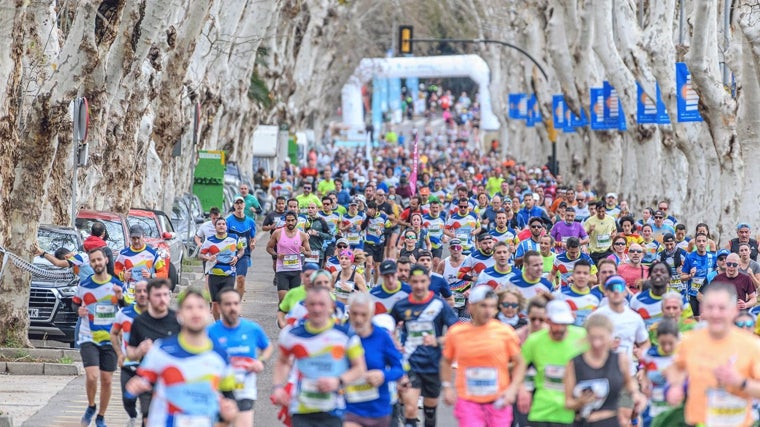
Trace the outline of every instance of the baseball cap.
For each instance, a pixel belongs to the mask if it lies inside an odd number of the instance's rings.
[[[391,333],[395,332],[395,326],[396,322],[392,316],[386,313],[378,314],[372,317],[372,322],[373,324]]]
[[[626,288],[626,282],[624,278],[618,275],[615,275],[608,277],[604,285],[605,289],[620,292],[624,292]]]
[[[550,322],[557,324],[570,324],[574,323],[575,319],[572,313],[572,311],[568,303],[563,300],[552,300],[547,305],[547,317]]]
[[[480,242],[485,240],[489,240],[493,238],[493,237],[491,234],[487,233],[481,233],[477,235],[477,241]]]
[[[349,201],[348,205],[350,206],[351,205],[358,205],[358,201],[355,199],[351,199],[353,200]]]
[[[315,271],[319,270],[319,266],[315,263],[309,262],[310,263],[305,263],[302,270],[304,271],[302,272],[311,271]]]
[[[144,230],[142,226],[135,224],[137,225],[132,225],[129,230],[130,237],[143,237],[145,234]]]
[[[462,245],[461,241],[457,238],[454,238],[449,241],[449,246],[453,246],[457,245],[461,246]]]
[[[468,300],[470,304],[474,304],[482,301],[486,299],[495,297],[495,292],[490,286],[486,285],[479,285],[471,290]]]
[[[380,265],[380,266],[379,270],[381,275],[392,274],[397,272],[397,265],[395,261],[393,260],[384,260]]]
[[[364,195],[361,194],[354,196],[354,200],[358,202],[359,201],[366,203],[366,199]]]
[[[675,242],[675,236],[671,233],[665,233],[663,237],[663,242]]]
[[[606,198],[610,198],[611,197],[616,199],[617,197],[618,196],[614,193],[611,192],[606,194]]]
[[[420,195],[428,195],[430,194],[430,190],[429,187],[421,187],[419,191]]]
[[[747,223],[744,222],[737,224],[736,229],[737,231],[741,229],[742,228],[746,228],[751,229],[750,225]]]
[[[731,252],[726,249],[722,249],[717,252],[716,258],[718,258],[722,256],[728,256],[730,253]]]
[[[341,238],[336,241],[336,246],[341,243],[344,244],[349,245],[349,243],[347,239],[345,238]]]
[[[420,250],[417,255],[417,258],[426,257],[433,258],[432,253],[431,251],[427,250]]]
[[[236,196],[234,200],[234,202],[241,201],[245,202],[245,198],[241,196]]]
[[[440,199],[437,196],[433,195],[434,196],[430,196],[428,200],[429,203],[440,203]]]
[[[663,216],[663,217],[665,216],[663,211],[659,210],[657,210],[656,212],[655,210],[654,216]]]

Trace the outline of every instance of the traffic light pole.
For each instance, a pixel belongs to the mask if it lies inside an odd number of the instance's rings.
[[[538,69],[548,84],[548,76],[541,64],[527,52],[523,49],[510,43],[499,40],[489,39],[450,39],[446,38],[438,39],[413,38],[411,26],[404,26],[400,28],[400,52],[410,54],[412,49],[412,43],[438,43],[442,42],[474,44],[480,43],[491,44],[496,44],[516,50],[529,59]],[[552,173],[556,175],[559,172],[558,167],[556,149],[556,134],[551,117],[546,121],[547,129],[552,146],[552,150],[550,163]]]

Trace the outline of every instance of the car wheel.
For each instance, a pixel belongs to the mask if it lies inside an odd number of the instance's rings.
[[[179,276],[177,271],[173,264],[169,263],[169,279],[172,285],[171,286],[171,291],[173,292],[179,282]]]

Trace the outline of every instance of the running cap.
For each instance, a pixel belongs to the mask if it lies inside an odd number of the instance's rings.
[[[663,237],[663,242],[675,242],[675,236],[671,233],[666,233]]]
[[[748,223],[742,222],[743,223],[739,223],[736,227],[737,232],[739,229],[744,228],[751,229],[750,225]]]
[[[387,259],[389,260],[384,260],[380,265],[379,270],[381,275],[383,275],[392,274],[397,272],[397,265],[395,261],[393,260]]]
[[[130,237],[144,237],[145,233],[143,227],[140,225],[135,224],[137,225],[132,225],[129,230]]]
[[[626,282],[624,278],[618,275],[614,275],[609,277],[606,281],[604,285],[605,289],[617,292],[625,292],[626,288]]]
[[[572,313],[572,311],[568,303],[563,300],[552,300],[547,305],[547,317],[550,322],[557,324],[570,324],[574,323],[575,319]]]
[[[304,271],[302,272],[313,271],[317,271],[319,270],[319,266],[315,263],[311,262],[307,262],[309,263],[305,263],[302,270]]]
[[[716,258],[718,258],[722,256],[727,256],[731,253],[726,249],[722,249],[717,252]]]
[[[449,241],[449,246],[454,246],[458,245],[460,246],[462,245],[461,241],[457,238],[454,238]]]
[[[385,330],[390,333],[395,333],[395,321],[392,316],[386,313],[376,314],[378,315],[373,316],[372,321],[373,324]]]
[[[241,196],[236,196],[234,200],[234,202],[242,201],[245,202],[245,198]]]
[[[614,193],[611,192],[606,194],[606,198],[612,198],[617,199],[617,195]]]
[[[492,298],[496,298],[496,294],[491,286],[485,285],[479,285],[471,290],[468,301],[471,305],[472,304],[478,303],[486,299]]]

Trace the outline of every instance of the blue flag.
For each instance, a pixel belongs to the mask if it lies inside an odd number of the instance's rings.
[[[592,130],[607,130],[608,127],[604,117],[604,88],[590,88],[590,125]]]
[[[694,89],[691,76],[685,63],[676,63],[676,86],[677,108],[677,120],[680,122],[696,122],[703,121],[698,109],[699,97]]]
[[[656,83],[656,100],[654,100],[645,93],[641,85],[637,82],[637,122],[641,124],[669,124],[670,120],[663,100],[662,99],[660,88],[658,83]]]
[[[537,123],[541,123],[542,119],[536,95],[532,94],[527,103],[527,118],[526,123],[528,127],[533,127]]]
[[[613,86],[610,85],[608,81],[605,81],[603,86],[604,98],[604,120],[608,129],[626,130],[627,128],[625,121],[625,117],[621,102],[617,93]]]
[[[509,118],[514,119],[528,119],[528,99],[527,94],[521,93],[517,93],[515,94],[509,94],[508,96],[509,110],[508,108],[509,115],[508,113]]]

